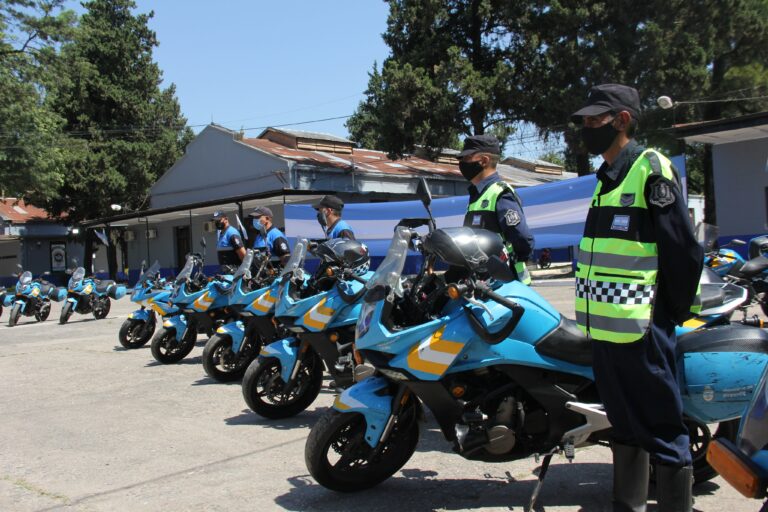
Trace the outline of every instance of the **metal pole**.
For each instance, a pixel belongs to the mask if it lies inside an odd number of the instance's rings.
[[[149,245],[150,241],[149,234],[149,226],[148,217],[146,217],[145,220],[145,238],[147,257],[147,265],[150,265],[150,252]]]

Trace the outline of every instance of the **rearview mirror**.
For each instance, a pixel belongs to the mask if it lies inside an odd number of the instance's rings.
[[[746,245],[746,242],[740,239],[735,239],[731,240],[730,244],[737,246],[741,246]]]
[[[19,270],[23,270],[23,269],[22,265],[17,263],[16,265]]]
[[[421,177],[417,186],[416,194],[419,198],[425,207],[429,207],[431,204],[432,198],[430,190],[427,182],[425,178]]]
[[[200,243],[201,247],[206,248],[207,246],[207,242],[205,238],[204,237],[200,239]]]
[[[51,274],[51,272],[50,271],[46,271],[42,274],[46,276],[47,276]]]
[[[487,265],[490,276],[499,281],[506,282],[510,282],[515,279],[515,275],[507,263],[503,262],[498,256],[494,255],[489,260]]]

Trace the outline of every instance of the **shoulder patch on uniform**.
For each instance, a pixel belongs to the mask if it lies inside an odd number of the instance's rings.
[[[654,151],[650,151],[646,153],[646,157],[650,164],[653,174],[662,175],[662,168],[660,160],[657,155]]]
[[[675,197],[670,185],[666,180],[660,179],[651,185],[651,188],[648,200],[650,204],[663,208],[672,204],[675,202]]]
[[[505,221],[508,226],[514,226],[518,225],[521,221],[521,217],[518,211],[514,209],[508,209],[505,214]]]
[[[481,202],[481,208],[485,208],[488,207],[489,203],[490,202],[486,199]]]

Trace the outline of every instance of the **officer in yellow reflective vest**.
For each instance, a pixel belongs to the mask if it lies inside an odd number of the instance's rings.
[[[490,135],[478,135],[465,138],[463,150],[459,155],[459,167],[463,176],[472,183],[469,188],[469,202],[463,225],[483,228],[500,234],[510,258],[510,265],[519,280],[525,284],[530,284],[531,280],[525,264],[534,249],[534,239],[527,225],[521,202],[511,185],[503,181],[496,170],[500,157],[500,147],[498,139]]]
[[[702,267],[703,251],[693,235],[677,172],[668,159],[656,151],[643,148],[633,139],[640,108],[638,91],[630,87],[616,84],[603,84],[591,89],[585,106],[571,117],[573,121],[582,125],[581,134],[585,146],[592,155],[602,155],[604,162],[597,172],[598,181],[586,221],[584,235],[579,248],[576,278],[576,313],[578,326],[592,338],[594,375],[598,391],[613,429],[613,510],[643,511],[646,507],[649,463],[655,463],[658,507],[660,511],[690,511],[692,507],[691,491],[693,472],[688,433],[682,417],[682,403],[676,378],[675,325],[686,321],[692,314]]]

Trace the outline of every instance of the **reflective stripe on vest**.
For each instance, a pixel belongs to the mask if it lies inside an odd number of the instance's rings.
[[[641,339],[650,326],[658,272],[658,250],[655,241],[640,239],[651,221],[645,198],[645,185],[650,175],[659,174],[672,181],[676,181],[676,176],[668,159],[647,149],[635,161],[621,183],[611,191],[601,195],[602,182],[598,181],[585,228],[585,237],[580,241],[576,277],[576,315],[579,328],[596,340],[626,344]],[[652,163],[649,154],[659,159]]]
[[[519,199],[512,186],[504,181],[495,182],[488,186],[476,200],[468,205],[463,226],[481,227],[497,233],[502,234],[501,226],[499,224],[496,211],[496,204],[500,196],[509,191],[519,203]],[[531,285],[531,277],[524,262],[519,261],[514,263],[514,268],[520,281],[527,285]],[[506,241],[504,241],[507,252],[513,260],[515,256],[514,246]],[[474,215],[479,216],[479,222],[474,222]]]

